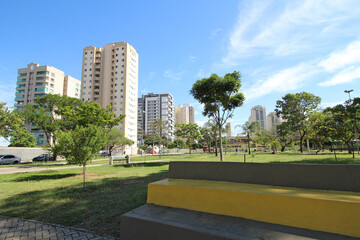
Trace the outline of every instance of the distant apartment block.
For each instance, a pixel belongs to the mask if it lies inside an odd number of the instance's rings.
[[[270,131],[275,127],[278,125],[282,122],[281,118],[278,117],[275,112],[271,112],[267,115],[266,119],[267,125],[267,130]]]
[[[251,114],[248,120],[250,123],[253,122],[258,122],[261,127],[265,129],[267,129],[266,122],[266,110],[264,106],[257,105],[252,108],[251,109]]]
[[[229,137],[233,136],[232,135],[232,124],[231,123],[227,123],[225,127],[226,132],[226,136]]]
[[[151,123],[159,119],[166,123],[166,128],[164,132],[166,137],[170,141],[174,141],[174,124],[175,126],[174,101],[173,96],[169,93],[158,94],[150,93],[145,95],[138,99],[138,141],[141,142],[143,141],[145,135],[149,135],[154,134],[152,131]]]
[[[49,94],[54,94],[65,95],[76,98],[80,98],[81,81],[70,76],[66,76],[63,71],[51,66],[40,66],[36,63],[29,63],[26,68],[18,69],[17,85],[16,88],[14,109],[22,111],[25,104],[34,104],[34,100],[35,98]],[[34,135],[36,137],[38,145],[43,145],[47,143],[46,136],[43,131],[37,128],[37,126],[32,125],[27,127]]]
[[[180,123],[187,124],[191,123],[195,123],[194,114],[194,108],[189,104],[183,104],[185,105],[180,105],[176,108],[175,109],[175,124]]]
[[[103,48],[91,46],[83,48],[82,77],[82,84],[81,99],[84,101],[93,101],[97,102],[103,107],[110,105],[114,107],[114,115],[118,116],[122,115],[126,115],[125,120],[117,127],[123,131],[125,136],[136,143],[124,151],[127,153],[137,153],[137,120],[138,80],[138,54],[134,47],[125,42],[105,44]]]

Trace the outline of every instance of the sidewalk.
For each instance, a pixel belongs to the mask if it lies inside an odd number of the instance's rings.
[[[91,240],[116,240],[112,237],[105,237],[97,236],[91,233],[84,229],[73,228],[71,227],[66,227],[61,225],[45,223],[31,220],[27,220],[15,218],[10,217],[0,216],[0,239],[9,240],[37,240],[41,239],[48,240]]]

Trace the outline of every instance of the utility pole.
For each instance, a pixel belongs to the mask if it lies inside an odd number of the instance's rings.
[[[355,113],[354,122],[353,126],[354,124],[354,129],[355,139],[357,148],[358,156],[359,154],[359,150],[358,137],[356,127],[356,111]],[[352,89],[350,90],[345,90],[344,92],[349,94],[349,105],[351,102],[351,98],[350,93],[354,90]]]

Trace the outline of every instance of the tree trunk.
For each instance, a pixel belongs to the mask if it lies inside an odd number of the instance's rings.
[[[351,154],[352,154],[352,151],[350,141],[346,141],[346,144],[348,149],[348,153]]]
[[[215,134],[215,155],[217,158],[218,154],[218,148],[217,137]]]
[[[281,148],[281,152],[284,152],[285,148],[285,146],[282,146]]]
[[[250,145],[250,135],[249,134],[247,135],[248,139],[248,150],[249,156],[251,154]]]
[[[85,181],[86,175],[86,164],[83,164],[83,188],[86,189]]]
[[[309,140],[310,139],[306,138],[307,148],[308,153],[310,153],[310,149]]]
[[[302,147],[303,143],[303,139],[304,135],[299,134],[301,135],[300,138],[300,152],[303,153],[303,145]]]
[[[220,122],[218,123],[219,129],[219,133],[220,147],[220,161],[221,161],[225,160],[223,158],[223,150],[222,139],[222,135]]]

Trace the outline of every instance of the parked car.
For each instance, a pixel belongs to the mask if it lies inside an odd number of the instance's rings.
[[[33,162],[40,161],[53,161],[55,160],[53,155],[46,154],[42,154],[38,156],[33,158],[32,160]]]
[[[13,155],[0,155],[0,162],[1,166],[3,164],[17,164],[21,162],[21,158]]]

